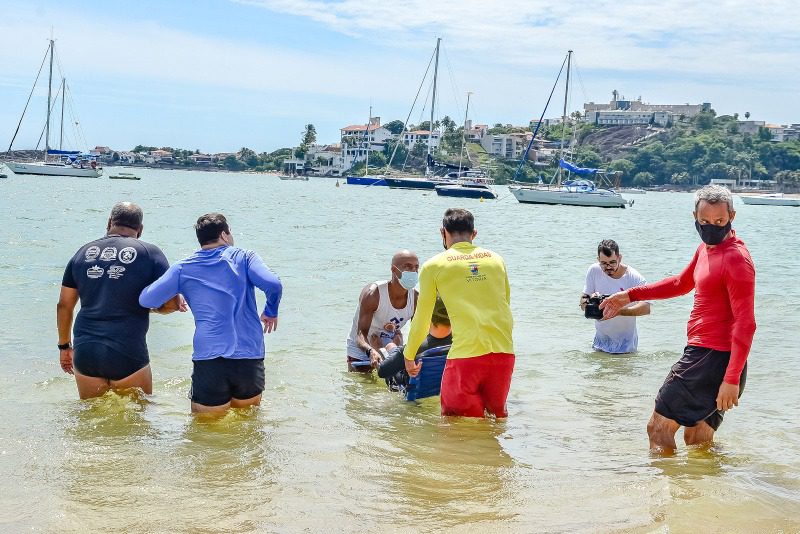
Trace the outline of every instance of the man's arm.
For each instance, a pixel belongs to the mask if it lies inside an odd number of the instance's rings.
[[[180,264],[175,263],[162,276],[143,290],[139,297],[139,305],[146,308],[159,308],[169,300],[177,296],[180,291]]]
[[[266,294],[266,302],[263,314],[269,317],[277,317],[279,305],[282,295],[282,283],[278,277],[265,265],[259,255],[255,253],[248,254],[248,276],[253,285],[257,287]]]
[[[368,339],[368,334],[374,315],[378,308],[380,298],[377,286],[376,284],[371,284],[363,290],[359,298],[359,308],[358,329],[357,336],[355,341],[357,346],[367,354],[369,350],[373,348]]]
[[[754,309],[755,283],[755,270],[752,261],[740,255],[729,254],[725,259],[732,258],[725,266],[725,274],[724,279],[733,316],[733,324],[731,334],[731,353],[724,381],[730,384],[739,384],[739,378],[748,356],[756,328]]]
[[[151,312],[165,315],[178,311],[184,312],[188,310],[186,303],[181,294],[177,294],[166,302],[158,308],[151,309]]]
[[[58,345],[70,344],[75,307],[80,297],[76,288],[62,286],[57,307],[57,317]],[[59,351],[60,366],[65,373],[73,374],[73,368],[72,364],[73,356],[73,351],[71,347]]]
[[[642,316],[650,314],[651,310],[651,306],[649,302],[634,302],[620,309],[618,316]]]
[[[404,353],[405,359],[413,362],[420,346],[426,337],[430,327],[430,322],[436,299],[437,290],[434,269],[429,265],[422,267],[420,274],[420,287],[418,301],[414,319],[412,320],[407,342],[405,346]],[[409,370],[410,375],[415,377],[418,371],[413,373]]]
[[[248,268],[248,280],[266,294],[266,302],[263,312],[260,317],[263,327],[264,333],[270,333],[277,329],[278,321],[278,310],[282,294],[282,284],[280,280],[263,262],[259,255],[254,252],[250,252],[247,256]]]
[[[754,313],[755,270],[750,258],[740,254],[729,254],[724,259],[724,280],[734,320],[731,333],[731,352],[725,375],[719,389],[716,401],[718,410],[728,410],[738,405],[740,377],[748,356],[756,328]]]
[[[605,320],[610,319],[620,314],[621,310],[632,302],[650,300],[656,300],[667,299],[683,295],[694,289],[694,271],[697,261],[700,248],[699,246],[691,261],[681,273],[651,284],[631,288],[627,290],[618,292],[603,300],[600,304]]]

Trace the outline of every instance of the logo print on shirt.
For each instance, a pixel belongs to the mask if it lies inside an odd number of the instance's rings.
[[[137,252],[135,248],[131,247],[124,247],[119,253],[119,261],[125,264],[129,264],[136,260]]]
[[[109,267],[108,274],[110,279],[118,279],[122,277],[125,271],[125,267],[117,265]]]
[[[86,273],[88,278],[93,279],[97,279],[103,276],[105,270],[101,267],[95,265],[88,269]]]
[[[100,256],[100,261],[112,261],[116,260],[117,256],[117,251],[116,247],[107,247],[103,249],[103,250]]]
[[[100,254],[100,248],[97,246],[92,246],[87,248],[85,252],[85,261],[90,262],[94,261]]]
[[[479,275],[479,267],[477,263],[470,263],[470,271],[473,276],[475,276]]]

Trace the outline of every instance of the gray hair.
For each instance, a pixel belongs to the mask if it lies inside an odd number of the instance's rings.
[[[130,228],[134,230],[138,230],[142,227],[143,215],[142,209],[136,203],[126,202],[119,202],[113,206],[110,216],[110,221],[112,226],[121,226]]]
[[[694,196],[695,204],[695,211],[697,211],[700,202],[705,201],[710,204],[715,204],[723,202],[727,203],[729,212],[735,211],[734,208],[733,197],[730,190],[726,187],[715,184],[707,185],[696,191]]]

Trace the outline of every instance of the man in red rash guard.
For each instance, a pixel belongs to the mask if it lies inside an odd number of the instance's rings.
[[[685,426],[684,440],[687,445],[697,445],[711,442],[725,411],[737,406],[746,381],[747,359],[756,327],[754,313],[755,270],[751,257],[744,243],[730,227],[735,215],[732,196],[729,190],[721,186],[711,185],[698,190],[695,196],[695,225],[704,243],[698,247],[691,262],[681,273],[658,282],[616,293],[601,303],[605,320],[616,316],[620,309],[631,302],[673,298],[695,290],[694,303],[687,327],[688,340],[681,359],[672,368],[656,398],[654,411],[647,427],[652,452],[670,454],[676,449],[675,434],[680,426]]]

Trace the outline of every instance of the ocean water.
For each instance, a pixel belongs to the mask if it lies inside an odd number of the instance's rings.
[[[711,450],[681,448],[673,458],[650,457],[645,428],[657,389],[683,348],[691,296],[653,304],[653,314],[639,319],[640,352],[616,357],[591,351],[593,324],[581,316],[578,306],[584,275],[602,238],[617,239],[625,260],[651,281],[681,270],[699,243],[691,218],[692,195],[676,193],[636,194],[634,207],[625,210],[521,205],[501,186],[498,202],[442,199],[433,194],[376,187],[334,186],[334,180],[280,181],[275,176],[171,171],[140,170],[141,182],[16,176],[0,181],[0,297],[6,320],[0,334],[0,532],[435,532],[800,532],[800,356],[798,209],[737,204],[736,230],[748,245],[757,267],[757,331],[751,354],[747,387],[739,407],[728,413]],[[54,310],[64,266],[78,246],[103,234],[110,207],[118,200],[138,201],[145,211],[144,239],[160,246],[172,262],[196,249],[192,224],[201,213],[220,210],[228,216],[238,246],[257,250],[285,285],[278,330],[267,336],[267,386],[260,410],[233,413],[216,422],[199,422],[189,415],[192,315],[153,316],[148,337],[154,376],[154,395],[139,400],[110,394],[92,401],[78,401],[73,379],[59,369]],[[362,285],[390,276],[390,257],[397,248],[412,248],[423,260],[442,249],[438,229],[445,208],[460,205],[474,210],[479,244],[503,254],[511,277],[517,361],[509,399],[509,418],[502,422],[439,417],[438,399],[406,404],[376,379],[345,373],[344,344]]]

